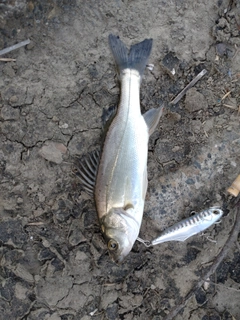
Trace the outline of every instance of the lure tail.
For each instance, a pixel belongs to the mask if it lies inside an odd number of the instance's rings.
[[[138,71],[141,77],[143,75],[152,47],[152,39],[146,39],[143,41],[134,45],[128,50],[124,43],[120,40],[118,36],[110,34],[109,37],[109,44],[116,62],[118,70],[120,76],[124,69],[133,69]]]

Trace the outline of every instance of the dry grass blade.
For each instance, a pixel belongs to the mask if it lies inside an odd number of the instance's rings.
[[[226,96],[227,98],[231,92],[232,91],[228,91],[221,99],[222,102],[225,98],[226,100]]]
[[[17,59],[8,58],[0,58],[0,61],[7,62],[17,61],[15,60]]]
[[[238,108],[231,105],[226,104],[222,104],[225,106],[229,108],[234,110],[238,110]]]

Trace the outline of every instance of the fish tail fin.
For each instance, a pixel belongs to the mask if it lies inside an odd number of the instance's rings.
[[[118,69],[119,75],[125,69],[129,68],[130,69],[134,69],[138,71],[141,77],[143,75],[145,67],[146,67],[147,61],[151,52],[152,44],[152,39],[146,39],[143,41],[134,45],[128,50],[124,43],[120,40],[118,36],[115,36],[111,34],[109,36],[109,44],[116,62]]]

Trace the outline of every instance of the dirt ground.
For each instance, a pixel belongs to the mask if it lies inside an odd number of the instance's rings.
[[[240,4],[239,0],[168,1],[162,0],[119,0],[103,1],[63,0],[35,1],[13,0],[0,2],[0,50],[29,38],[30,44],[3,56],[17,61],[0,62],[0,304],[0,319],[48,320],[165,319],[174,307],[182,303],[194,286],[204,275],[225,244],[232,229],[236,214],[235,204],[237,200],[227,195],[226,190],[239,173],[240,161]],[[110,261],[99,227],[93,199],[82,191],[78,180],[73,173],[73,159],[101,146],[103,112],[119,102],[119,84],[113,59],[108,44],[108,33],[118,34],[128,46],[149,37],[153,38],[153,48],[149,63],[155,64],[153,71],[146,70],[141,89],[141,101],[142,111],[164,104],[165,110],[156,131],[150,139],[148,172],[149,182],[144,215],[140,236],[145,239],[153,239],[162,230],[178,221],[213,205],[220,205],[225,212],[222,220],[201,235],[195,236],[184,242],[169,242],[148,249],[138,242],[124,263],[119,266]],[[193,294],[184,307],[173,319],[240,320],[240,245],[235,242],[215,273]],[[176,104],[169,103],[204,67],[208,73]]]

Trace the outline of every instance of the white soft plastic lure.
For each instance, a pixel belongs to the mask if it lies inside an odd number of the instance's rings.
[[[203,231],[208,228],[221,218],[224,212],[218,207],[212,207],[208,209],[194,215],[177,223],[163,231],[159,236],[151,241],[143,240],[139,237],[137,240],[145,244],[147,247],[157,245],[157,244],[169,241],[184,241],[190,237]]]

